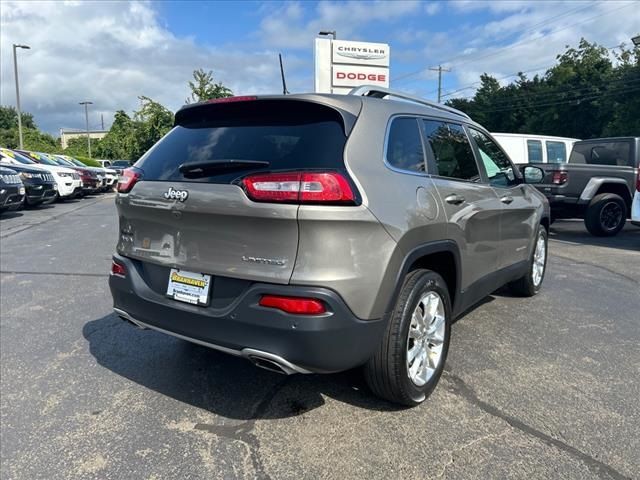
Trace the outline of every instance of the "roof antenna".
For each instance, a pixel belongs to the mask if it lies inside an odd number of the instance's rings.
[[[284,71],[282,59],[282,56],[279,52],[279,59],[281,75],[282,82],[283,88],[283,95],[286,95],[290,93],[287,89]]]

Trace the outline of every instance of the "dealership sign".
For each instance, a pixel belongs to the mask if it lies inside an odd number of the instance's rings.
[[[315,45],[315,91],[319,93],[346,93],[353,88],[362,85],[377,85],[383,87],[389,87],[390,48],[387,44],[336,40],[325,38],[317,38]]]

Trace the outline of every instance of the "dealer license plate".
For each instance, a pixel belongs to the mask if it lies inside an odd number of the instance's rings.
[[[167,291],[167,296],[175,300],[196,305],[207,306],[209,302],[209,292],[211,281],[211,275],[197,273],[176,269],[171,269]]]

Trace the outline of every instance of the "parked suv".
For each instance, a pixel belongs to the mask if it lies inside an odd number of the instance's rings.
[[[58,185],[56,196],[56,200],[74,198],[82,194],[82,182],[78,173],[70,168],[62,167],[55,162],[49,159],[47,155],[41,153],[22,150],[14,150],[15,158],[12,160],[17,163],[26,163],[25,161],[37,164],[40,167],[47,170],[52,174]]]
[[[486,130],[457,110],[380,88],[362,87],[345,96],[312,94],[229,98],[185,106],[176,115],[175,128],[124,173],[118,187],[119,238],[109,281],[116,313],[140,327],[151,328],[252,361],[257,366],[284,373],[337,372],[362,365],[370,388],[379,396],[401,404],[416,405],[425,399],[438,382],[448,353],[452,319],[507,282],[519,295],[534,296],[541,287],[546,267],[549,208],[544,196],[527,183],[543,180],[540,168],[527,166],[524,177]]]
[[[21,180],[25,188],[24,204],[32,207],[53,202],[56,196],[57,186],[52,174],[45,170],[25,164],[15,164],[10,161],[16,157],[12,152],[0,148],[0,166],[9,168],[17,173]]]
[[[4,166],[0,166],[0,213],[9,210],[16,210],[21,207],[25,193],[25,188],[17,172]]]

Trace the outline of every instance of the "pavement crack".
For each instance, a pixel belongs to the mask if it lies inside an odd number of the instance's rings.
[[[589,470],[603,479],[628,480],[631,478],[622,474],[609,465],[596,459],[564,442],[542,432],[516,418],[509,415],[498,408],[480,399],[474,390],[459,377],[446,370],[443,373],[444,378],[448,381],[448,389],[453,393],[460,396],[483,411],[506,422],[512,427],[530,436],[534,437],[548,445],[556,448],[583,462]]]
[[[432,478],[443,478],[447,470],[450,466],[454,464],[457,454],[472,446],[487,440],[500,437],[511,431],[511,427],[505,429],[499,433],[493,433],[481,436],[470,441],[452,450],[446,452],[449,456],[449,460],[443,467],[442,471],[438,475]]]
[[[42,275],[65,276],[70,276],[93,277],[101,277],[99,278],[109,277],[109,273],[98,273],[76,272],[46,272],[24,271],[20,271],[0,270],[0,274],[19,275]]]
[[[557,257],[568,261],[578,265],[584,265],[600,269],[612,275],[620,277],[637,285],[640,285],[640,281],[637,280],[624,274],[600,265],[594,263],[576,260],[573,258],[556,254],[558,253],[550,252],[551,256]]]
[[[194,424],[194,429],[210,433],[244,443],[249,448],[251,461],[255,472],[255,478],[266,479],[270,479],[269,475],[265,472],[263,464],[259,454],[260,444],[259,440],[253,432],[256,421],[261,419],[267,411],[276,395],[282,390],[290,378],[288,376],[283,379],[272,386],[257,404],[249,419],[238,425],[215,425],[200,423]]]

